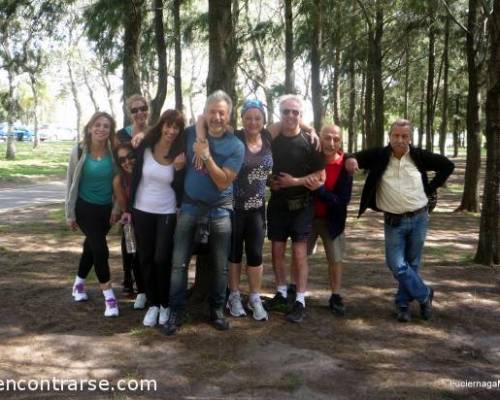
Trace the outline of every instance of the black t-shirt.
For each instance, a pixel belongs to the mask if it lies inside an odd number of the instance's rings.
[[[274,140],[272,144],[273,164],[273,175],[279,175],[280,172],[288,173],[294,177],[303,177],[316,171],[323,169],[325,166],[325,162],[323,154],[315,149],[315,145],[311,144],[310,138],[302,129],[299,134],[292,137],[285,136],[280,134]],[[284,199],[289,199],[303,195],[310,191],[305,186],[295,186],[276,191],[272,191],[273,200]]]

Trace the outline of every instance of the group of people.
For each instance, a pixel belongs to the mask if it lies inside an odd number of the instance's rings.
[[[115,132],[115,122],[108,113],[96,112],[85,127],[83,141],[72,150],[69,163],[66,202],[67,224],[73,229],[79,227],[85,236],[78,270],[73,287],[73,297],[76,302],[88,300],[85,281],[93,265],[105,299],[105,317],[119,315],[118,303],[111,286],[106,236],[112,224],[118,222],[133,226],[137,245],[136,254],[128,253],[126,239],[122,237],[124,290],[133,294],[135,281],[137,292],[133,308],[147,308],[143,321],[144,326],[162,325],[166,335],[174,335],[184,321],[188,280],[188,267],[197,242],[206,241],[210,272],[209,306],[211,323],[217,329],[226,331],[230,327],[223,308],[235,317],[243,317],[249,310],[255,320],[266,321],[270,311],[283,311],[289,322],[301,322],[305,315],[305,298],[308,276],[308,259],[319,235],[322,239],[329,267],[331,294],[328,305],[334,314],[344,315],[345,307],[340,291],[346,238],[344,232],[354,173],[359,168],[369,170],[360,205],[360,215],[369,207],[384,212],[387,264],[400,284],[395,299],[399,321],[410,321],[409,303],[413,300],[420,302],[422,318],[429,319],[432,313],[433,290],[420,278],[419,267],[428,221],[428,199],[453,171],[453,165],[447,158],[411,146],[411,126],[407,120],[397,120],[391,127],[388,146],[348,155],[342,151],[342,132],[338,125],[325,125],[318,135],[302,121],[303,103],[298,95],[285,95],[279,100],[280,122],[266,126],[266,113],[263,103],[254,99],[245,100],[241,109],[242,130],[233,131],[229,124],[233,107],[231,98],[220,89],[207,97],[203,114],[193,126],[185,128],[183,115],[177,110],[166,110],[155,125],[148,127],[148,103],[142,96],[134,95],[126,103],[132,125]],[[275,296],[263,302],[260,294],[263,270],[262,256],[266,230],[271,246],[276,289]],[[247,305],[243,305],[239,287],[244,251],[249,289]],[[285,250],[290,238],[292,259],[289,274],[285,263]],[[430,182],[426,176],[429,170],[437,172]],[[271,193],[266,209],[266,186]]]

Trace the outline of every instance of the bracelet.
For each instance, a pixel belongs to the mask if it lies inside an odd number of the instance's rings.
[[[210,158],[211,157],[209,153],[207,156],[202,156],[204,155],[200,156],[200,157],[203,162],[207,162]]]

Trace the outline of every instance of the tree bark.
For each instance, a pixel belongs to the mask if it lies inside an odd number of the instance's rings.
[[[294,64],[293,36],[293,21],[292,4],[292,0],[284,0],[285,10],[285,93],[296,93],[295,85]]]
[[[321,66],[321,53],[320,49],[322,40],[322,0],[314,0],[311,12],[312,20],[311,47],[311,86],[312,102],[314,118],[314,126],[317,132],[319,132],[323,123],[322,89],[320,76]]]
[[[475,258],[476,262],[487,265],[500,265],[500,211],[499,188],[500,166],[500,0],[495,0],[492,13],[488,23],[490,43],[488,70],[488,85],[486,97],[486,128],[487,148],[486,171],[480,224],[479,241]]]
[[[123,102],[124,118],[123,125],[126,126],[130,124],[130,122],[126,108],[125,100],[132,95],[141,93],[140,76],[140,42],[143,14],[143,6],[144,0],[129,0],[127,10],[123,20],[124,34],[123,47],[124,45],[122,62],[123,68]]]
[[[87,88],[92,103],[94,107],[95,112],[99,111],[99,107],[97,101],[95,97],[93,88],[90,84],[86,67],[85,67],[81,69],[85,85]]]
[[[149,118],[149,125],[153,125],[158,121],[167,93],[167,72],[166,47],[163,14],[163,0],[154,0],[154,38],[158,64],[158,82],[155,96],[151,102],[151,110]]]
[[[409,38],[407,35],[405,43],[405,58],[404,89],[404,106],[403,113],[404,119],[408,119],[409,118],[408,113],[409,95],[409,91],[410,59],[410,47]]]
[[[372,114],[373,78],[373,59],[372,42],[373,32],[370,28],[368,32],[367,55],[366,69],[365,90],[365,98],[364,107],[365,111],[364,115],[365,119],[364,124],[365,128],[364,131],[366,140],[363,148],[370,148],[376,146],[376,142],[374,138]]]
[[[423,79],[421,80],[420,91],[420,104],[419,119],[418,140],[418,148],[422,148],[425,129],[425,125],[424,120],[425,120],[424,105],[426,96],[425,95],[425,80]]]
[[[175,105],[176,109],[183,112],[182,83],[181,73],[182,63],[181,35],[180,8],[183,0],[174,0],[173,3],[174,31],[175,55],[175,70],[174,75]]]
[[[233,100],[233,104],[237,104],[236,85],[236,68],[239,55],[234,30],[234,18],[233,12],[237,7],[233,7],[232,0],[209,0],[209,9],[208,13],[209,23],[209,68],[207,80],[207,95],[217,90],[225,90]],[[237,114],[233,112],[233,117]]]
[[[7,133],[6,160],[15,160],[16,156],[16,150],[15,139],[13,133],[13,126],[15,115],[16,107],[14,93],[15,89],[14,84],[14,72],[12,63],[7,66],[9,94],[9,111],[7,115],[8,132]]]
[[[112,94],[113,94],[111,83],[110,83],[106,68],[105,67],[101,62],[99,65],[99,72],[101,79],[101,80],[106,91],[111,116],[116,120],[116,115],[115,115],[113,98]]]
[[[68,58],[67,63],[68,73],[70,81],[71,90],[73,98],[73,100],[76,110],[77,114],[76,129],[78,133],[78,135],[80,135],[80,131],[82,114],[82,109],[80,101],[78,95],[78,90],[76,82],[74,78],[71,62]]]
[[[33,105],[34,127],[34,133],[33,148],[37,148],[40,144],[40,140],[38,130],[38,91],[36,87],[36,77],[34,73],[30,71],[29,75],[30,79],[30,84],[33,95],[34,104]]]
[[[383,146],[384,142],[384,92],[382,72],[383,64],[382,44],[383,30],[383,7],[382,2],[378,0],[377,3],[375,31],[373,43],[373,49],[374,53],[373,64],[374,69],[373,74],[374,96],[374,128],[375,138],[374,147]]]
[[[435,5],[433,1],[428,3],[429,11],[429,35],[428,58],[427,90],[426,95],[426,150],[433,151],[433,146],[434,126],[433,128],[434,114],[433,104],[434,98],[434,86],[435,64],[435,37],[436,33],[435,20]]]
[[[439,145],[441,155],[446,155],[446,148],[445,150],[447,132],[448,122],[448,83],[449,61],[449,53],[448,49],[449,41],[450,17],[447,15],[445,25],[445,31],[443,55],[443,66],[444,70],[443,79],[443,86],[442,109],[442,115],[440,128]]]
[[[355,113],[356,99],[356,93],[355,60],[353,54],[349,58],[349,101],[348,124],[348,152],[351,153],[354,151],[356,138]]]
[[[478,7],[477,0],[469,0],[469,6],[466,41],[467,64],[469,88],[468,88],[466,121],[467,129],[467,149],[466,164],[464,182],[464,189],[460,206],[458,208],[459,212],[463,210],[473,212],[477,212],[479,208],[479,199],[478,184],[481,158],[480,155],[480,138],[479,103],[478,95],[479,91],[479,70],[476,60],[477,36],[478,26],[477,15]]]
[[[458,153],[460,141],[459,135],[460,123],[459,115],[460,107],[460,102],[459,95],[457,95],[455,101],[454,127],[453,136],[453,146],[454,148],[453,157],[458,157]]]

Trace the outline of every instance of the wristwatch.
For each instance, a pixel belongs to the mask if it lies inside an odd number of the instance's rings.
[[[200,157],[203,162],[204,162],[208,161],[211,156],[210,155],[210,154],[206,155],[207,156],[201,155]]]

